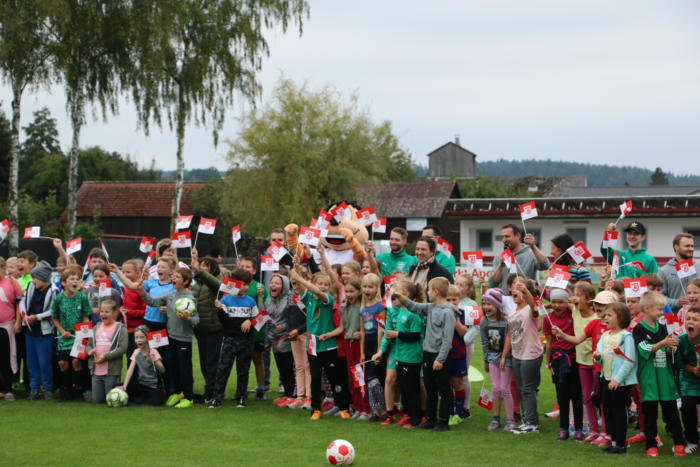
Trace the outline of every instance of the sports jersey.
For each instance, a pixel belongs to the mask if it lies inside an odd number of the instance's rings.
[[[652,347],[657,343],[665,339],[667,335],[666,327],[656,323],[652,327],[643,320],[632,331],[638,355],[638,375],[642,401],[668,401],[678,399],[678,395],[666,347],[663,347],[652,353]]]

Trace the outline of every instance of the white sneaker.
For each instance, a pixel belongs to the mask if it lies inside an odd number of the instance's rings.
[[[357,418],[357,420],[362,421],[367,421],[369,420],[369,416],[368,414],[363,412],[364,413],[360,413],[360,414]]]
[[[294,400],[295,401],[287,405],[288,408],[294,409],[301,408],[303,405],[303,400],[298,398]]]
[[[537,425],[522,424],[522,425],[512,431],[513,433],[518,434],[524,434],[539,433],[539,429]]]
[[[698,445],[693,443],[688,443],[685,449],[686,454],[692,454],[698,451]]]

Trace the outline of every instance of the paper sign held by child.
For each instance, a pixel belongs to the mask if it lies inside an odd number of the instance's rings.
[[[169,345],[169,342],[166,329],[150,332],[147,335],[148,342],[150,348],[156,348],[165,346]]]

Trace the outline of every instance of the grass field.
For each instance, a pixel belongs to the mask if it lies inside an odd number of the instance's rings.
[[[273,367],[273,392],[268,393],[269,400],[262,403],[251,399],[247,408],[239,410],[229,399],[216,411],[201,405],[181,410],[162,407],[132,407],[113,409],[88,403],[62,403],[51,401],[0,401],[0,421],[3,433],[0,439],[0,465],[203,465],[326,465],[325,448],[335,438],[349,439],[357,451],[355,465],[560,465],[612,464],[698,465],[699,455],[675,459],[671,453],[671,440],[664,433],[660,459],[645,459],[643,445],[634,445],[625,456],[611,456],[601,453],[599,448],[570,441],[557,442],[558,421],[541,417],[540,434],[518,436],[501,430],[490,432],[485,431],[492,415],[476,405],[481,383],[472,385],[472,417],[448,432],[436,433],[350,420],[345,421],[333,416],[325,417],[319,422],[310,422],[308,411],[275,407],[270,401],[277,396],[276,372]],[[552,380],[543,370],[540,390],[539,413],[551,410],[555,399]],[[201,393],[203,382],[195,355],[195,392]],[[481,370],[481,351],[477,341],[473,363]],[[227,393],[229,398],[235,390],[235,375],[232,374]],[[254,379],[251,371],[251,388]]]

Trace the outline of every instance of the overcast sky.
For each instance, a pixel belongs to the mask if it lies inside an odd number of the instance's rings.
[[[658,166],[671,173],[700,173],[700,0],[564,1],[560,0],[352,1],[310,0],[310,17],[305,23],[301,38],[293,27],[285,34],[275,30],[268,35],[271,52],[259,77],[263,85],[262,104],[281,74],[298,82],[306,81],[315,89],[328,84],[346,93],[356,91],[375,121],[390,120],[402,146],[410,152],[416,162],[427,165],[426,154],[460,134],[462,145],[477,154],[479,160],[532,158],[637,165],[652,169]],[[107,122],[89,120],[81,137],[81,146],[99,145],[108,150],[128,154],[144,167],[154,158],[159,169],[174,170],[176,140],[172,131],[154,129],[148,138],[137,128],[133,108],[124,102],[118,116],[110,116]],[[187,169],[214,166],[226,170],[226,145],[213,146],[210,129],[191,126],[186,129],[185,160]],[[61,88],[26,95],[22,106],[24,126],[31,118],[31,112],[47,105],[58,122],[62,147],[68,150],[72,135]],[[221,138],[236,139],[238,128],[237,120],[249,107],[241,101],[231,110]],[[11,91],[4,85],[0,90],[3,111],[10,116]]]

